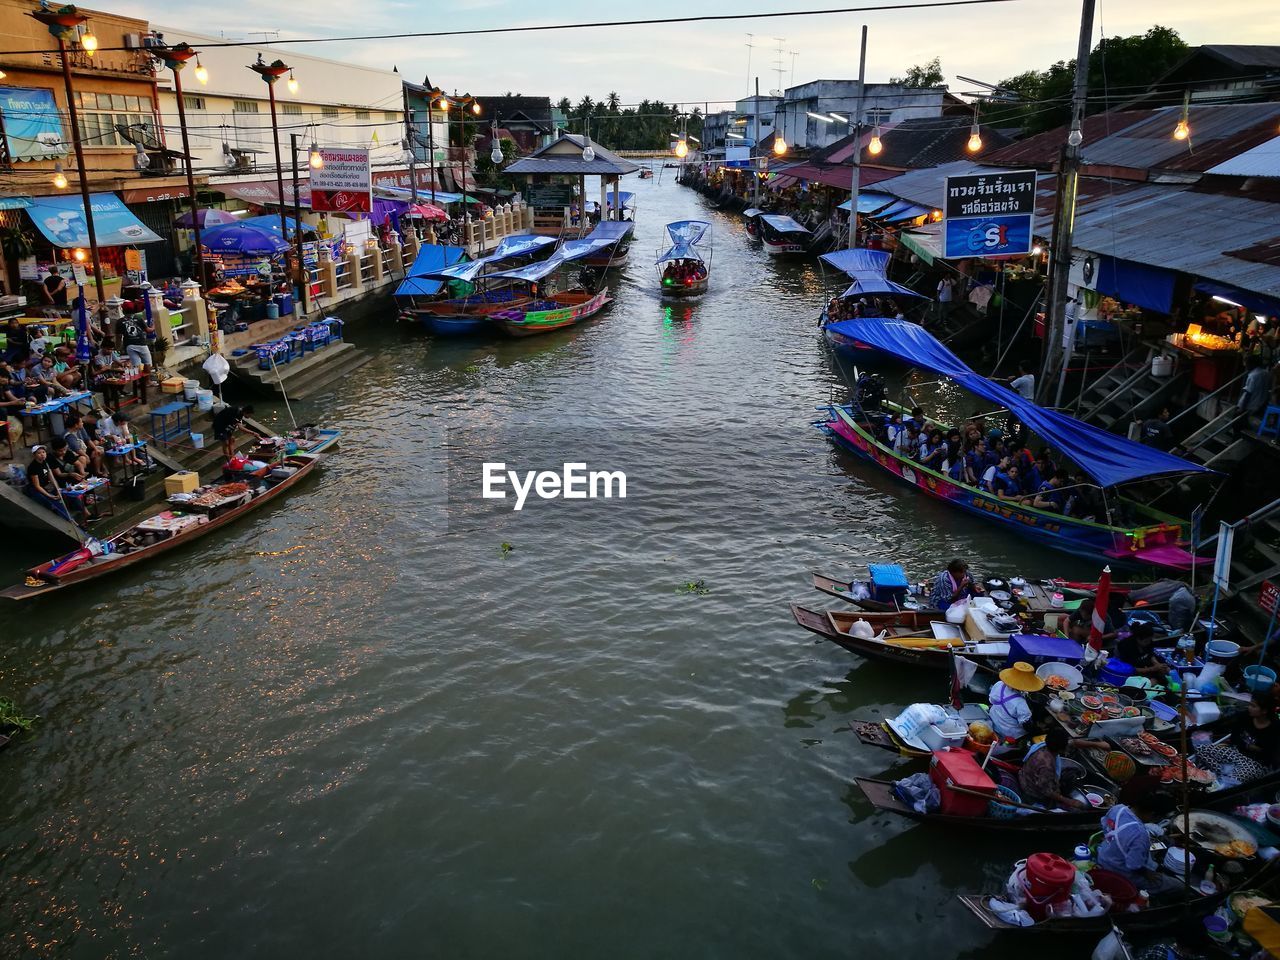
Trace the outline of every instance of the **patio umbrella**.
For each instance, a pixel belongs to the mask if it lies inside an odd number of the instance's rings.
[[[208,208],[202,208],[197,211],[199,224],[202,230],[210,227],[237,222],[237,218],[232,214],[226,211]],[[190,211],[174,220],[176,226],[190,228],[192,224],[192,216]]]
[[[448,220],[448,216],[445,210],[437,206],[429,204],[412,204],[409,208],[408,215],[420,217],[428,221],[438,221],[442,222]]]
[[[213,227],[201,236],[203,245],[212,252],[235,253],[251,255],[273,255],[289,249],[290,245],[280,234],[255,225],[239,223]]]

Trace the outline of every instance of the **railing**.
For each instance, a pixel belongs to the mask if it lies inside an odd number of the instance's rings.
[[[1280,499],[1276,499],[1243,518],[1228,525],[1229,528],[1236,531],[1270,517],[1280,511]],[[1219,533],[1215,533],[1201,542],[1201,548],[1209,546],[1218,539]]]
[[[352,279],[349,273],[349,264],[345,260],[335,263],[336,289],[340,290],[349,289],[353,286]]]
[[[360,263],[359,276],[362,284],[369,284],[374,278],[374,265],[372,256],[365,254],[360,257]]]
[[[1170,419],[1168,422],[1171,425],[1197,408],[1203,403],[1215,397],[1244,378],[1248,374],[1242,373],[1227,383],[1223,385],[1196,403],[1190,405],[1183,411]]]

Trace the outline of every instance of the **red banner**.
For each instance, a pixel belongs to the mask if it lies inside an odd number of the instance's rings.
[[[1280,598],[1280,586],[1268,580],[1261,585],[1258,602],[1262,610],[1268,614],[1273,614],[1276,612],[1277,602]]]
[[[371,212],[371,195],[367,192],[358,192],[342,190],[334,191],[313,189],[311,195],[311,209],[318,212],[365,213]]]

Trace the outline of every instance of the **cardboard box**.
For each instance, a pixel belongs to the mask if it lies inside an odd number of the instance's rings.
[[[199,486],[199,476],[197,472],[189,471],[182,471],[166,477],[165,484],[166,496],[171,496],[180,493],[189,493],[195,491]]]
[[[171,377],[161,382],[161,388],[163,393],[168,394],[182,394],[184,391],[184,378],[180,377]]]

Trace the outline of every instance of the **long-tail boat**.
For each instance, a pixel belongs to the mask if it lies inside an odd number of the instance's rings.
[[[837,250],[822,255],[819,260],[826,278],[826,267],[831,267],[852,281],[842,292],[828,298],[819,319],[826,342],[836,353],[865,367],[883,365],[893,359],[850,336],[832,330],[831,324],[854,315],[855,308],[861,310],[863,317],[874,321],[886,319],[872,316],[875,300],[889,299],[904,311],[913,302],[929,302],[930,298],[887,278],[890,254],[886,251],[857,248]]]
[[[711,228],[710,222],[686,220],[666,224],[666,229],[669,239],[669,245],[659,251],[655,263],[658,270],[661,297],[682,297],[699,295],[706,292],[708,286],[712,252],[709,242],[704,243]]]
[[[1098,493],[1101,507],[1089,518],[1034,507],[1020,499],[1005,499],[922,465],[898,453],[877,436],[886,419],[882,411],[863,407],[856,398],[850,404],[828,406],[828,416],[816,424],[834,443],[909,484],[926,495],[1001,524],[1006,528],[1074,554],[1132,564],[1184,570],[1203,561],[1187,551],[1189,524],[1153,507],[1148,497],[1126,495],[1126,489],[1143,482],[1178,477],[1215,477],[1215,471],[1045,408],[975,373],[925,330],[915,324],[899,321],[858,319],[831,324],[833,329],[913,366],[939,374],[986,401],[1002,405],[1029,431],[1070,459],[1092,483],[1084,485]]]
[[[91,538],[74,551],[29,569],[25,582],[0,591],[0,596],[13,600],[25,600],[100,578],[143,562],[202,537],[277,498],[298,485],[316,468],[320,458],[313,455],[289,455],[247,480],[210,485],[206,499],[194,498],[184,507],[173,507],[147,517],[106,541]]]
[[[807,252],[812,236],[812,232],[789,216],[762,214],[757,219],[759,226],[759,236],[766,252],[771,255],[793,255]]]
[[[559,273],[562,278],[568,276],[567,266],[615,247],[616,239],[611,230],[599,235],[566,242],[548,259],[527,266],[493,274],[492,278],[507,280],[524,286],[530,293],[531,298],[521,306],[496,312],[488,318],[508,335],[519,337],[541,334],[575,325],[593,316],[611,302],[605,287],[603,274],[587,268],[569,281],[576,284],[568,289],[550,294],[543,293],[539,287],[553,275]],[[600,226],[617,225],[611,222]]]

